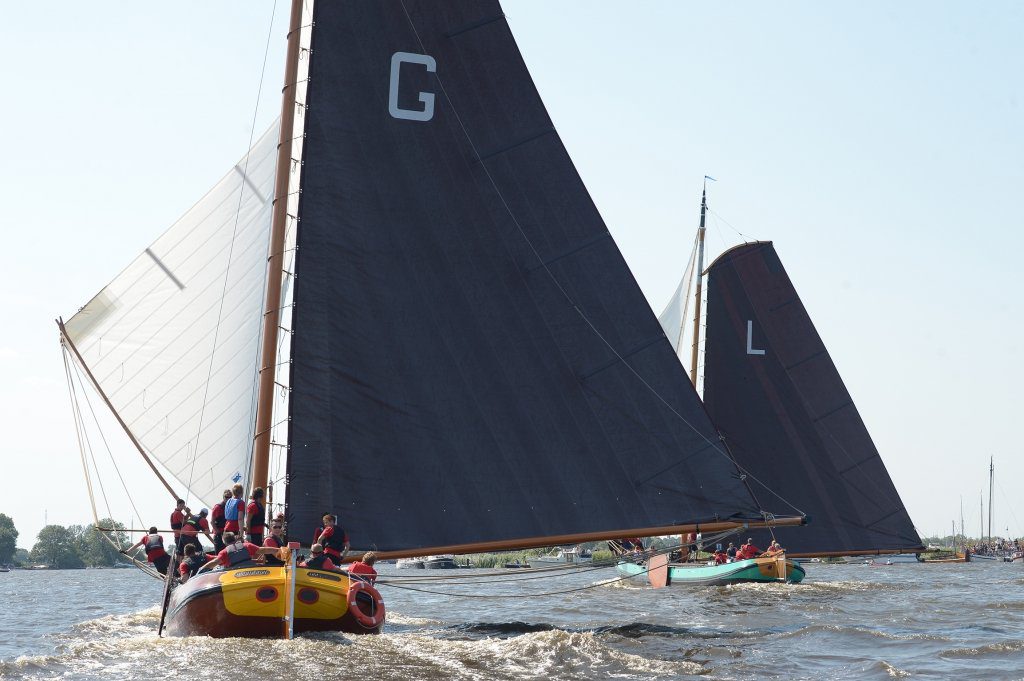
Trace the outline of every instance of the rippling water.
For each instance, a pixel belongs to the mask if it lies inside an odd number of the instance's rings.
[[[485,583],[476,578],[483,571],[433,572],[385,569],[386,577],[403,583],[380,587],[390,610],[382,636],[314,635],[291,642],[157,638],[159,584],[134,570],[13,572],[0,575],[0,678],[146,679],[180,673],[191,680],[223,678],[224,670],[261,660],[259,678],[476,679],[503,678],[837,678],[914,678],[1024,679],[1024,564],[923,565],[908,563],[884,567],[810,564],[806,581],[799,585],[745,585],[691,589],[676,587],[659,590],[618,580],[614,570],[579,572],[541,579],[526,571],[504,571],[504,577],[525,581]],[[442,583],[411,583],[409,578],[448,576]],[[555,596],[539,594],[590,586],[594,587]]]

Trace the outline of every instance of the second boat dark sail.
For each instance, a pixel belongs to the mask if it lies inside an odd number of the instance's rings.
[[[791,556],[921,550],[921,541],[851,397],[770,241],[737,246],[721,255],[708,269],[708,302],[704,384],[704,403],[738,463],[758,480],[812,519],[808,527],[794,533],[782,527],[775,532]],[[766,505],[772,492],[751,480],[755,492]],[[755,532],[763,547],[771,538],[764,532]]]

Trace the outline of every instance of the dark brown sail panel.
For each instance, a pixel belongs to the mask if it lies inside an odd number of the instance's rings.
[[[876,550],[883,552],[919,547],[921,542],[846,387],[770,242],[743,245],[726,252],[710,266],[708,274],[708,308],[703,401],[739,465],[810,517],[807,528],[776,530],[782,545],[792,552],[807,553]],[[770,492],[751,479],[752,488],[762,504],[769,505]],[[763,549],[770,539],[765,532],[754,532]]]
[[[718,518],[757,517],[757,509],[731,463],[663,333],[583,185],[538,96],[498,3],[491,0],[430,1],[317,2],[310,77],[295,290],[288,505],[290,528],[314,527],[323,511],[337,511],[355,546],[394,550],[702,522]]]

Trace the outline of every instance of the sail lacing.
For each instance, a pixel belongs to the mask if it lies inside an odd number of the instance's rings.
[[[522,226],[487,166],[468,129],[446,88],[440,74],[435,72],[431,75],[437,83],[441,93],[455,118],[473,154],[504,209],[521,237],[539,264],[538,268],[543,270],[551,282],[578,316],[600,341],[614,356],[617,362],[622,364],[665,408],[697,435],[708,443],[714,452],[730,461],[736,467],[741,468],[733,458],[691,423],[652,386],[620,353],[583,311],[545,262],[539,251]],[[408,24],[421,50],[426,53],[427,49],[418,31],[404,0],[400,0]],[[799,514],[804,515],[796,506],[787,501],[782,500]],[[758,479],[745,469],[744,473],[753,479]],[[759,509],[763,515],[765,509]]]

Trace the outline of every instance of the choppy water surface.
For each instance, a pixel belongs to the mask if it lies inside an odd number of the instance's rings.
[[[466,598],[381,586],[390,613],[385,635],[373,636],[315,635],[291,642],[262,640],[162,639],[156,637],[159,585],[135,570],[40,572],[17,571],[0,575],[0,678],[148,679],[178,673],[191,680],[223,678],[224,669],[259,667],[259,678],[476,679],[503,678],[722,678],[921,678],[1024,679],[1024,564],[922,565],[909,563],[883,567],[811,564],[804,584],[661,589],[617,581],[614,570],[592,571],[535,580],[529,572],[503,571],[520,582],[477,583],[474,570],[414,574],[455,576],[454,581],[405,585],[419,589],[516,598]],[[412,571],[384,569],[393,579],[412,577]],[[556,595],[537,594],[593,585],[590,589]]]

